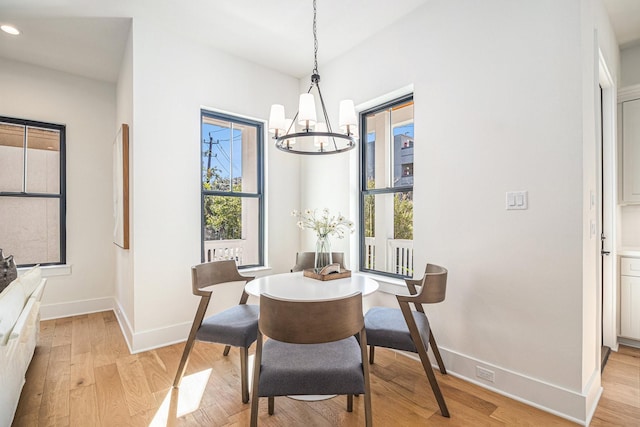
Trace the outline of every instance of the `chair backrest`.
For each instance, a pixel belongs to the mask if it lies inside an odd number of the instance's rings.
[[[409,279],[406,280],[408,286],[411,292],[415,288],[414,284],[421,287],[414,296],[412,294],[411,301],[419,304],[426,303],[436,303],[441,302],[445,299],[447,278],[448,272],[446,268],[433,264],[427,264],[423,278],[417,281]]]
[[[364,327],[361,292],[336,299],[320,301],[295,301],[276,298],[267,294],[262,294],[260,298],[260,306],[259,329],[263,334],[278,341],[300,344],[325,343],[340,340],[354,335],[362,331]]]
[[[315,264],[315,252],[300,252],[296,254],[296,262],[295,266],[291,270],[291,272],[304,271],[302,270],[307,269],[314,268]],[[332,262],[340,264],[341,268],[346,268],[344,264],[344,252],[332,252]]]
[[[238,271],[235,260],[224,260],[220,261],[215,261],[196,265],[191,268],[192,278],[192,287],[194,295],[204,296],[210,294],[210,292],[202,291],[203,288],[224,283],[240,281],[247,282],[253,279],[253,277],[242,276]]]

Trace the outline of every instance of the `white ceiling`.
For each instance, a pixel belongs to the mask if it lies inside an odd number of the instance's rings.
[[[0,56],[37,65],[111,82],[116,80],[132,17],[143,16],[145,20],[152,20],[170,32],[178,33],[257,63],[297,77],[309,75],[313,65],[312,0],[29,0],[2,0],[0,7],[0,24],[11,23],[23,31],[18,37],[0,32]],[[318,0],[318,27],[320,72],[325,63],[346,52],[430,0]],[[623,47],[640,41],[640,0],[604,0],[619,42]]]
[[[302,77],[311,73],[313,67],[312,0],[190,0],[186,1],[170,0],[1,0],[0,5],[0,24],[11,23],[23,31],[18,37],[0,33],[0,56],[64,71],[109,81],[115,81],[127,35],[129,20],[112,18],[144,16],[146,20],[152,20],[170,32],[174,32],[293,76]],[[318,0],[317,28],[319,41],[318,58],[320,65],[342,54],[417,8],[428,0],[343,0]]]
[[[621,48],[639,43],[640,41],[640,0],[603,0],[619,44]]]

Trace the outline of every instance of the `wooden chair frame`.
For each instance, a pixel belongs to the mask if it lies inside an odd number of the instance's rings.
[[[173,384],[174,389],[179,387],[187,366],[190,354],[196,339],[196,335],[204,319],[212,294],[212,287],[219,284],[242,281],[246,283],[254,279],[254,277],[239,275],[235,260],[225,260],[196,265],[191,268],[192,278],[192,291],[194,295],[202,297],[194,318],[176,374]],[[239,347],[241,367],[241,390],[243,403],[248,403],[249,399],[248,382],[248,347]],[[246,304],[249,296],[243,289],[239,304]],[[223,352],[224,357],[228,355],[231,346],[226,345]]]
[[[327,301],[293,301],[279,299],[266,294],[261,295],[258,335],[256,347],[251,408],[251,426],[256,427],[258,418],[259,391],[258,389],[262,359],[263,339],[267,337],[278,341],[299,344],[310,344],[331,342],[354,336],[358,339],[360,347],[365,389],[364,397],[365,415],[365,422],[367,427],[372,425],[369,367],[367,356],[366,332],[364,326],[364,319],[362,305],[362,297],[359,292],[349,296]],[[268,396],[268,415],[274,414],[275,396]],[[353,394],[348,394],[347,399],[347,411],[351,413],[353,406]]]
[[[296,255],[296,263],[290,272],[294,272],[303,271],[304,269],[313,268],[315,263],[315,252],[298,252]],[[332,259],[333,263],[339,263],[342,268],[346,269],[344,262],[344,252],[332,252]]]
[[[426,304],[442,302],[445,298],[447,277],[448,271],[443,267],[432,264],[427,264],[424,276],[420,280],[404,279],[410,294],[409,296],[396,295],[397,300],[422,364],[443,416],[450,417],[449,412],[435,376],[425,345],[419,332],[412,313],[411,304],[413,304],[417,312],[425,313],[422,304]],[[441,374],[447,374],[446,369],[430,326],[429,327],[429,342],[438,364]],[[370,346],[369,359],[370,364],[374,363],[375,346]]]

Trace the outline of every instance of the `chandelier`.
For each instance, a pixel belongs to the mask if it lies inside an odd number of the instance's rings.
[[[353,100],[344,100],[340,102],[339,113],[339,126],[341,133],[333,131],[326,109],[320,86],[320,78],[317,59],[318,45],[316,22],[317,9],[315,0],[313,1],[314,66],[311,77],[311,84],[307,92],[300,95],[299,102],[299,107],[293,119],[285,119],[284,105],[276,104],[271,106],[269,121],[269,131],[274,134],[273,138],[278,149],[289,153],[311,155],[318,155],[333,154],[347,151],[355,148],[357,137],[357,119]],[[315,98],[311,91],[315,88],[318,95],[321,109],[320,120],[317,119]],[[301,130],[295,130],[298,125]]]

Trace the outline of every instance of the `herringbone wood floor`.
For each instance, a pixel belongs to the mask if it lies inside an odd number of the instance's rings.
[[[178,344],[130,356],[116,319],[112,311],[41,322],[40,340],[31,363],[13,426],[247,426],[249,419],[249,405],[240,403],[239,355],[233,348],[228,358],[222,356],[222,346],[202,343],[196,344],[178,396],[170,394],[171,385],[184,344]],[[436,374],[451,413],[451,419],[442,418],[419,362],[380,348],[376,353],[376,361],[371,370],[373,417],[375,426],[445,425],[450,426],[560,426],[573,424],[565,420],[491,392],[449,375]],[[640,426],[640,349],[622,348],[620,352],[612,354],[603,379],[605,390],[593,422],[592,426]],[[259,424],[263,426],[364,426],[363,405],[360,399],[354,399],[354,413],[345,412],[346,398],[341,396],[320,402],[301,402],[286,398],[277,398],[275,415],[267,416],[266,399],[261,399]]]

